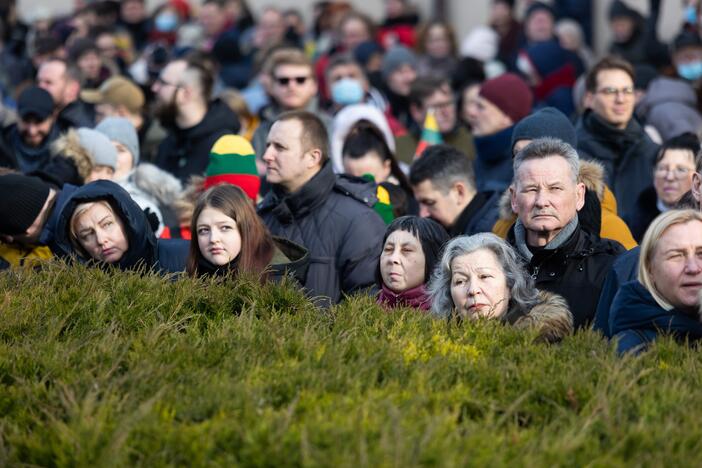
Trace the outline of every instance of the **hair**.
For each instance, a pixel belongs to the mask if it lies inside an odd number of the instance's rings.
[[[53,156],[61,156],[73,163],[80,178],[85,181],[88,178],[95,167],[94,158],[81,144],[79,136],[75,129],[71,128],[50,144],[50,151]]]
[[[193,53],[188,55],[185,59],[176,59],[185,61],[186,67],[181,78],[182,83],[195,84],[206,104],[210,100],[214,84],[215,78],[217,74],[215,62],[211,58],[201,53]]]
[[[358,159],[364,156],[370,151],[375,151],[380,157],[381,161],[390,161],[391,174],[398,180],[400,187],[408,193],[412,193],[411,187],[395,156],[389,147],[381,131],[372,123],[366,120],[360,120],[351,129],[344,140],[342,151],[343,157],[348,157],[352,159]]]
[[[63,58],[57,57],[51,57],[42,64],[43,65],[53,62],[57,62],[63,64],[65,69],[63,74],[66,80],[81,83],[81,74],[77,66],[73,63]]]
[[[357,66],[363,76],[367,75],[362,65],[358,62],[352,54],[348,53],[341,53],[332,56],[329,61],[326,67],[325,73],[325,77],[328,77],[332,69],[340,66],[347,65],[352,65]]]
[[[586,89],[588,92],[593,93],[597,91],[598,83],[598,76],[601,71],[608,70],[621,70],[629,75],[633,83],[635,80],[635,71],[631,63],[621,58],[610,56],[606,56],[594,65],[586,75],[585,84]]]
[[[447,35],[450,46],[450,50],[449,54],[452,56],[456,56],[457,52],[457,44],[455,31],[449,23],[437,19],[433,19],[420,27],[417,33],[416,49],[419,54],[426,54],[425,42],[431,29],[436,26],[442,27]]]
[[[491,233],[481,233],[470,236],[460,236],[450,241],[445,248],[439,264],[429,285],[429,293],[432,300],[432,309],[435,314],[444,317],[451,317],[455,306],[451,294],[451,285],[452,275],[451,264],[455,258],[483,249],[491,251],[497,258],[506,277],[507,286],[510,293],[508,311],[513,310],[529,311],[538,301],[537,296],[538,292],[534,285],[532,277],[526,272],[514,250],[506,241]]]
[[[700,139],[694,133],[686,132],[666,140],[661,146],[654,161],[654,166],[658,164],[664,157],[666,152],[669,150],[685,150],[691,152],[693,161],[695,164],[696,171],[700,171],[700,167],[696,164],[702,162],[697,157],[700,152]]]
[[[445,89],[450,94],[454,94],[448,79],[432,77],[417,78],[411,85],[409,96],[409,103],[419,107],[424,107],[424,100],[428,98],[436,92]]]
[[[197,222],[200,215],[205,208],[212,208],[235,220],[241,237],[241,250],[237,264],[235,274],[244,273],[251,273],[259,275],[262,283],[266,280],[265,270],[273,256],[275,247],[271,234],[265,225],[256,213],[253,205],[241,188],[230,184],[222,184],[210,188],[200,196],[194,210],[191,223],[191,230],[192,234],[187,265],[187,273],[192,276],[198,276],[198,266],[203,257],[198,244],[197,233]]]
[[[354,20],[358,20],[362,22],[366,28],[369,34],[369,38],[373,39],[376,35],[376,26],[373,20],[368,16],[362,13],[352,10],[344,15],[339,21],[337,30],[340,34],[343,29],[345,24],[349,21]]]
[[[396,231],[406,231],[418,239],[421,245],[425,260],[424,285],[428,282],[439,260],[443,246],[450,240],[446,230],[442,226],[432,219],[415,216],[403,216],[392,221],[387,228],[381,244],[383,248],[389,236]],[[378,267],[376,270],[376,279],[378,286],[382,286],[383,282],[380,270],[380,262],[378,262]]]
[[[516,183],[518,170],[525,161],[533,159],[541,159],[553,156],[559,156],[565,159],[571,170],[571,177],[574,183],[578,182],[580,166],[579,157],[577,151],[569,144],[555,138],[545,137],[547,138],[539,138],[534,140],[521,150],[514,158],[513,163],[514,183]]]
[[[702,222],[702,213],[696,210],[688,209],[683,210],[669,210],[659,215],[649,226],[640,245],[640,250],[638,272],[638,280],[651,294],[659,306],[666,310],[673,310],[673,305],[665,298],[661,294],[656,287],[651,274],[652,261],[660,239],[667,229],[675,225],[696,221]]]
[[[467,156],[455,148],[446,144],[432,145],[424,151],[419,159],[415,160],[410,169],[409,182],[414,186],[426,180],[430,180],[435,187],[444,193],[448,192],[457,181],[465,182],[469,188],[475,190],[476,186],[472,163]]]
[[[302,144],[305,151],[310,151],[314,149],[319,149],[322,153],[321,166],[329,159],[329,139],[327,130],[321,119],[311,112],[299,110],[284,112],[273,123],[294,120],[300,122],[303,130],[301,137]]]
[[[300,49],[287,46],[289,47],[282,47],[275,50],[266,58],[263,67],[264,73],[272,77],[274,77],[275,72],[278,67],[286,65],[304,66],[309,67],[312,79],[316,79],[312,62],[306,54]]]
[[[69,239],[74,249],[78,254],[81,257],[85,259],[90,259],[92,258],[83,247],[78,238],[77,228],[76,224],[81,215],[82,215],[94,206],[101,205],[105,207],[112,214],[115,219],[121,219],[110,203],[105,200],[97,200],[91,202],[81,203],[76,206],[70,218],[69,227]],[[124,232],[125,237],[128,235]]]

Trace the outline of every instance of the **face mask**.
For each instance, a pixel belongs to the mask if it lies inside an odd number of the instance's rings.
[[[680,64],[677,67],[677,71],[680,76],[685,79],[689,81],[694,81],[702,77],[702,61],[697,61],[693,62]]]
[[[684,14],[685,19],[686,23],[693,25],[697,24],[697,11],[695,6],[694,5],[690,5],[686,7]]]
[[[158,15],[155,20],[155,26],[158,31],[163,32],[172,32],[176,30],[179,22],[178,17],[175,13],[169,12],[165,12]]]
[[[364,91],[362,85],[358,80],[350,78],[343,78],[333,84],[331,90],[332,100],[339,105],[348,105],[360,103],[364,96]]]

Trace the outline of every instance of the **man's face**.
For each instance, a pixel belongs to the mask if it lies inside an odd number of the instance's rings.
[[[338,81],[345,78],[350,78],[356,80],[361,83],[365,92],[368,92],[368,83],[363,72],[357,64],[352,63],[339,65],[329,70],[328,75],[327,84],[331,93],[331,86]]]
[[[82,55],[77,61],[77,65],[82,75],[86,78],[90,80],[97,80],[100,75],[100,71],[102,63],[100,58],[96,52],[91,51]]]
[[[687,47],[684,47],[679,50],[675,51],[672,56],[672,61],[674,65],[678,65],[698,62],[702,61],[702,47],[696,46],[691,46]]]
[[[619,43],[626,43],[631,37],[634,31],[635,24],[632,18],[621,16],[623,17],[615,17],[610,21],[610,25],[613,37],[614,42]]]
[[[448,229],[452,226],[465,207],[464,203],[462,203],[460,195],[455,185],[445,192],[436,187],[431,180],[425,180],[417,184],[412,186],[415,198],[420,205],[419,216],[433,219]]]
[[[554,20],[551,14],[544,10],[538,10],[530,15],[525,25],[525,35],[530,42],[542,42],[550,40],[554,34]]]
[[[468,122],[475,136],[483,136],[492,135],[509,127],[513,124],[512,120],[490,101],[479,95],[474,98],[473,104],[468,113]]]
[[[423,106],[421,118],[418,122],[421,126],[429,109],[433,109],[440,132],[444,134],[451,132],[456,127],[456,104],[454,98],[453,93],[448,85],[444,85],[423,101]]]
[[[392,91],[401,96],[408,96],[410,93],[411,86],[417,76],[416,70],[410,64],[403,64],[388,76],[388,86]]]
[[[279,65],[273,72],[271,87],[271,93],[274,100],[285,110],[296,110],[305,109],[309,104],[318,91],[317,84],[313,76],[312,69],[305,65]]]
[[[213,37],[219,34],[222,30],[226,21],[226,16],[220,7],[216,3],[211,2],[201,6],[200,10],[199,21],[207,37]]]
[[[34,148],[39,147],[43,144],[50,132],[54,122],[53,116],[50,116],[43,120],[42,120],[36,115],[29,114],[23,118],[19,118],[17,124],[17,128],[24,144]]]
[[[533,246],[543,246],[550,242],[577,214],[577,210],[583,207],[585,188],[583,184],[574,182],[572,172],[565,158],[558,155],[542,158],[525,160],[514,175],[514,184],[510,188],[512,209],[516,213],[527,231],[527,244]]]
[[[257,26],[263,46],[271,46],[279,43],[283,41],[285,35],[286,27],[285,20],[279,11],[272,9],[267,9],[261,16]]]
[[[343,24],[341,32],[341,41],[346,51],[353,51],[355,47],[362,43],[371,39],[370,34],[364,22],[356,18],[349,19]]]
[[[177,95],[180,88],[180,78],[187,67],[185,62],[181,61],[176,61],[168,64],[162,71],[159,77],[153,84],[152,89],[155,95],[155,108],[154,113],[163,125],[171,126],[173,123],[178,111]]]
[[[633,80],[625,71],[618,69],[607,69],[599,72],[597,76],[597,87],[595,91],[586,93],[585,102],[587,107],[591,109],[598,115],[606,121],[620,129],[625,129],[631,119],[634,109],[635,101]]]
[[[57,108],[63,107],[66,104],[65,99],[65,95],[68,83],[65,66],[62,62],[51,61],[43,64],[40,68],[37,75],[37,85],[47,91],[52,97]]]
[[[146,11],[144,3],[142,1],[134,0],[128,0],[121,3],[121,14],[122,18],[126,23],[130,24],[134,24],[138,23],[146,18]]]
[[[293,119],[275,122],[271,128],[267,137],[266,148],[262,158],[266,166],[266,177],[268,182],[281,186],[289,193],[295,192],[300,188],[317,172],[318,168],[310,151],[304,149],[302,140],[303,128],[300,121]]]

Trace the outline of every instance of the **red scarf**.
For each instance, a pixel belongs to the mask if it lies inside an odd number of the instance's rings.
[[[419,309],[425,311],[429,311],[431,307],[431,302],[426,290],[426,286],[422,284],[416,287],[402,292],[398,294],[389,289],[383,284],[377,300],[377,303],[388,309],[392,309],[402,307],[410,307]]]

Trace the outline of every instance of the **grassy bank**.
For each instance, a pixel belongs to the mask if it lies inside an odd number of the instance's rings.
[[[54,267],[37,274],[0,274],[0,466],[211,465],[324,466],[503,465],[642,465],[699,466],[702,462],[702,377],[699,352],[664,340],[641,357],[621,359],[593,333],[584,333],[557,346],[531,345],[532,337],[491,323],[466,324],[458,329],[415,312],[384,313],[369,299],[357,298],[327,313],[315,310],[292,287],[261,288],[247,281],[233,286],[194,281],[165,282],[158,278]]]

